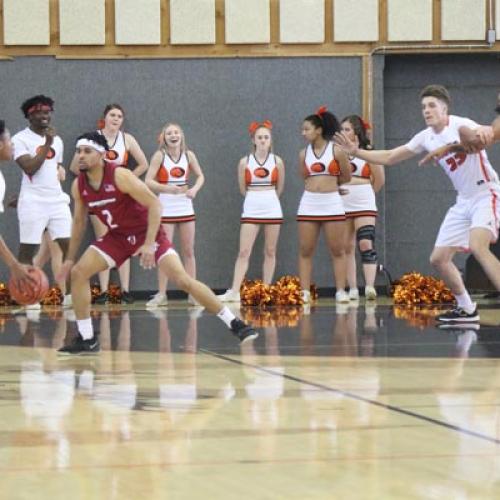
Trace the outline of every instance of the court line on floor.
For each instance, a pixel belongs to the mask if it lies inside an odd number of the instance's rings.
[[[331,392],[343,395],[345,397],[367,403],[384,409],[411,417],[451,430],[487,441],[495,444],[500,445],[500,440],[484,434],[461,427],[396,406],[384,403],[325,385],[290,375],[277,372],[259,365],[256,365],[225,356],[209,350],[203,349],[199,349],[200,352],[231,363],[251,368],[276,376]]]

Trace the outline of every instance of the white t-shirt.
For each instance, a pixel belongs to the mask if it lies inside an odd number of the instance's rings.
[[[20,202],[27,199],[35,201],[67,201],[68,195],[63,192],[58,176],[58,164],[62,164],[63,158],[63,142],[59,136],[55,136],[53,142],[46,159],[40,168],[34,175],[30,176],[23,172],[23,176],[22,181],[19,200]],[[38,149],[45,144],[45,137],[37,134],[28,127],[13,136],[12,141],[14,145],[14,159],[16,160],[20,157],[26,155],[32,157],[36,156]]]
[[[4,203],[3,205],[5,194],[6,188],[6,184],[2,173],[0,170],[0,213],[4,213]]]
[[[441,158],[438,162],[450,179],[459,196],[470,197],[490,188],[492,183],[498,183],[498,175],[492,167],[484,150],[475,154],[452,153]],[[415,153],[430,152],[444,145],[460,142],[459,129],[462,125],[471,128],[477,128],[478,124],[471,119],[450,115],[448,124],[440,133],[436,133],[429,127],[415,135],[405,146]]]

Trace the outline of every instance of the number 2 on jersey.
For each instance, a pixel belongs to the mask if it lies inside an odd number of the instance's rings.
[[[118,224],[114,224],[113,222],[113,218],[111,212],[108,210],[101,210],[102,214],[104,215],[106,219],[106,223],[110,229],[114,229],[118,227]]]
[[[445,160],[450,169],[451,172],[455,171],[458,167],[464,163],[467,155],[464,153],[455,153],[454,155],[449,157]]]

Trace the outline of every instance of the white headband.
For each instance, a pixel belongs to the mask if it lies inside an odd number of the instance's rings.
[[[82,147],[83,146],[87,146],[92,148],[101,153],[105,153],[105,148],[96,142],[86,139],[83,138],[78,140],[76,144],[76,148]]]

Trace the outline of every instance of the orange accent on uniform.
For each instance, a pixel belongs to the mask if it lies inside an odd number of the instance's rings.
[[[492,191],[491,190],[492,196],[492,207],[495,221],[496,237],[494,242],[496,242],[498,239],[499,234],[498,233],[499,229],[498,228],[499,223],[496,213],[497,215],[497,198],[496,194]]]
[[[330,175],[335,176],[339,176],[341,173],[341,171],[339,163],[335,160],[334,160],[329,164],[328,169],[328,171]]]
[[[182,177],[185,173],[184,169],[183,169],[179,167],[175,167],[171,170],[170,174],[171,172],[172,177],[178,178]]]
[[[370,178],[371,174],[371,169],[369,164],[367,162],[363,167],[361,171],[361,177],[368,178]]]
[[[272,172],[271,179],[272,184],[277,184],[279,176],[279,173],[278,168],[274,168]]]
[[[193,214],[194,215],[176,217],[176,216],[169,217],[163,216],[161,218],[161,223],[178,223],[195,221],[196,219],[195,215]]]
[[[482,152],[479,152],[479,156],[481,168],[482,172],[484,177],[487,182],[490,182],[490,179],[487,173],[486,167],[485,167],[482,155]]]
[[[314,222],[345,221],[347,216],[343,215],[321,216],[315,216],[299,215],[301,216],[297,216],[297,221],[300,222]]]
[[[309,171],[305,162],[302,165],[302,171],[304,178],[310,177],[309,176]]]
[[[245,168],[245,184],[248,185],[250,184],[252,179],[252,175],[249,169],[247,168]]]
[[[126,167],[128,166],[129,155],[129,151],[127,149],[124,154],[123,162],[123,166]]]
[[[311,165],[311,171],[316,173],[320,173],[325,171],[326,170],[325,165],[319,162],[317,162]]]
[[[158,182],[163,184],[167,184],[168,182],[169,177],[167,169],[162,165],[161,165],[157,173],[156,178]]]
[[[241,218],[240,223],[243,224],[247,223],[254,224],[281,224],[283,223],[283,219],[263,219],[245,218]]]

